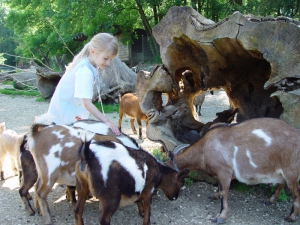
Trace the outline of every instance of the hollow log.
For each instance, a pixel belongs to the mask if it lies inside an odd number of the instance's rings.
[[[296,128],[300,128],[299,117],[300,105],[294,103],[299,102],[300,74],[300,35],[299,22],[285,17],[272,18],[268,17],[244,16],[240,12],[236,12],[221,21],[216,23],[204,17],[190,7],[175,7],[170,8],[164,19],[153,28],[153,34],[160,47],[162,62],[161,69],[169,74],[169,79],[158,84],[157,90],[162,86],[170,86],[171,82],[173,86],[172,91],[166,91],[169,98],[168,105],[150,109],[145,107],[151,117],[148,126],[152,132],[146,132],[149,139],[158,139],[163,143],[174,143],[165,145],[168,150],[172,150],[179,145],[194,142],[184,137],[185,133],[189,135],[206,127],[197,121],[194,116],[195,112],[192,102],[193,97],[201,92],[224,88],[230,102],[230,110],[221,115],[230,118],[237,112],[237,123],[251,118],[266,117],[282,118]],[[144,88],[137,93],[155,92],[156,88],[151,85],[151,91],[145,86],[140,84],[138,78],[136,89]],[[140,97],[140,105],[151,105],[156,100]],[[164,126],[170,134],[167,140],[164,136],[158,137]],[[153,83],[154,75],[147,83]],[[227,121],[226,117],[221,120]]]

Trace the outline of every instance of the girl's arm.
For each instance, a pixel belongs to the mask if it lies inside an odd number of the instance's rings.
[[[117,126],[113,123],[99,111],[95,105],[93,104],[91,99],[82,99],[83,101],[84,106],[88,111],[89,113],[99,120],[103,122],[108,125],[114,134],[119,135],[120,135],[120,132]]]

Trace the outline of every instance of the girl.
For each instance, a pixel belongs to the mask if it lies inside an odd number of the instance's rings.
[[[121,135],[118,127],[114,124],[98,110],[92,102],[93,92],[93,85],[98,75],[97,68],[104,69],[109,65],[111,61],[118,53],[118,43],[115,37],[107,33],[100,33],[95,35],[74,58],[73,60],[68,66],[65,73],[60,80],[58,84],[51,100],[47,114],[47,119],[48,119],[58,125],[69,125],[80,119],[87,119],[90,114],[103,122],[110,127],[110,129],[117,135]]]

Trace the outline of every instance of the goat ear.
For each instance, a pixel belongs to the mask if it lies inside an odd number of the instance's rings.
[[[174,153],[172,151],[168,151],[168,159],[173,162],[174,157]]]
[[[190,169],[186,169],[188,168],[181,170],[177,175],[179,179],[183,179],[187,176],[190,171]]]

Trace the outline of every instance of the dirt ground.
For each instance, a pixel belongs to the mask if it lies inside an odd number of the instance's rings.
[[[203,182],[195,182],[195,181],[183,187],[179,197],[176,201],[169,201],[163,194],[160,189],[153,198],[151,213],[151,224],[164,225],[182,225],[205,224],[215,224],[209,220],[216,216],[220,209],[220,201],[213,201],[208,198],[217,188],[210,184]],[[292,205],[290,197],[287,201],[278,201],[274,204],[268,206],[263,203],[267,197],[266,192],[267,188],[257,187],[245,192],[240,192],[236,190],[230,190],[229,197],[229,202],[230,212],[227,220],[227,224],[238,225],[247,224],[252,225],[289,224],[283,220],[289,213]],[[0,182],[0,224],[7,225],[39,225],[44,223],[41,215],[29,216],[23,208],[20,200],[18,191],[19,187],[17,177],[13,176],[9,168],[9,164],[5,164],[5,172],[6,180]],[[36,102],[34,98],[26,97],[11,97],[0,94],[0,122],[6,122],[7,129],[12,129],[19,133],[28,131],[33,121],[34,116],[46,112],[48,106],[48,102]],[[62,225],[74,224],[74,215],[71,204],[66,201],[63,186],[56,185],[48,196],[48,200],[50,208],[55,224]],[[213,95],[207,94],[206,99],[202,107],[202,115],[199,120],[205,123],[215,118],[215,113],[228,108],[228,99],[223,91],[218,91]],[[116,213],[113,215],[111,224],[120,225],[129,225],[142,224],[142,218],[138,216],[137,206],[133,204],[118,209]],[[99,211],[97,199],[91,199],[85,204],[84,219],[86,225],[98,224]],[[149,141],[146,137],[144,127],[143,132],[143,140],[138,141],[144,149],[150,151],[160,146],[160,144]],[[131,131],[128,119],[123,120],[123,131],[133,137],[138,138]],[[112,113],[107,115],[111,120],[117,123],[118,117],[118,113]],[[296,224],[300,224],[300,218],[297,218]],[[32,195],[34,191],[33,187],[30,191]]]

